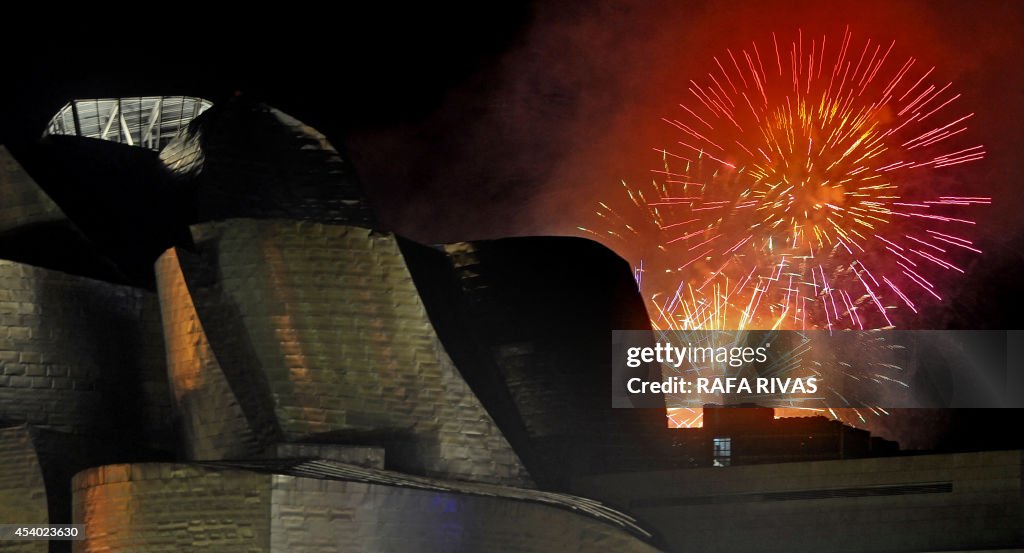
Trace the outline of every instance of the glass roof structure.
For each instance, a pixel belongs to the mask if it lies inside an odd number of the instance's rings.
[[[60,109],[48,124],[44,135],[67,135],[89,137],[157,150],[173,138],[196,117],[211,107],[212,103],[204,99],[185,96],[154,96],[140,97],[73,100]]]

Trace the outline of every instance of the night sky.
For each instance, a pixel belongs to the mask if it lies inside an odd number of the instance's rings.
[[[4,50],[0,145],[37,139],[50,116],[71,98],[186,94],[221,102],[237,93],[269,103],[317,128],[347,152],[385,226],[419,241],[436,242],[537,234],[580,234],[574,229],[592,213],[595,202],[612,194],[620,180],[644,179],[655,160],[650,149],[667,135],[660,117],[677,103],[689,79],[707,74],[710,58],[730,47],[800,28],[811,34],[838,36],[848,24],[855,36],[887,43],[895,38],[897,59],[915,56],[962,92],[959,111],[976,113],[970,132],[989,154],[957,175],[994,202],[981,213],[974,236],[986,252],[951,289],[946,302],[923,313],[919,328],[1010,328],[1019,326],[1010,308],[1019,294],[1018,276],[1024,267],[1024,217],[1020,217],[1021,152],[1024,147],[1024,73],[1019,59],[1024,48],[1024,4],[1017,2],[623,2],[606,1],[538,4],[484,3],[475,8],[383,6],[372,8],[341,5],[329,15],[291,8],[281,12],[250,11],[211,16],[194,7],[166,7],[158,18],[145,11],[110,16],[108,8],[93,8],[91,14],[41,14],[0,37]],[[997,417],[1020,419],[1016,413],[965,413],[929,413],[953,438],[986,442],[984,427]],[[914,426],[918,418],[891,417],[890,424]]]

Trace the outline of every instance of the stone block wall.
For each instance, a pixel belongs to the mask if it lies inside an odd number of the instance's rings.
[[[164,374],[161,337],[154,326],[142,324],[145,314],[155,312],[155,299],[148,292],[0,259],[0,421],[31,424],[43,428],[89,436],[131,436],[146,441],[148,435],[159,436],[169,434],[169,391]]]
[[[114,552],[153,553],[157,552],[178,553],[185,551],[214,551],[226,553],[257,553],[269,551],[270,476],[244,471],[225,471],[192,465],[155,463],[127,465],[108,465],[80,472],[72,481],[74,522],[85,525],[86,539],[72,542],[75,553]]]
[[[292,442],[329,441],[386,447],[387,466],[421,475],[526,486],[532,482],[512,448],[459,373],[436,336],[394,237],[362,228],[305,222],[238,219],[194,226],[195,262],[173,264],[174,252],[167,252],[158,263],[172,381],[183,419],[196,437],[213,432],[219,437],[210,444],[244,440],[245,420],[255,434]],[[206,449],[193,458],[226,458],[229,452]],[[273,409],[270,422],[258,412],[264,404]]]
[[[0,146],[0,198],[4,199],[0,207],[0,234],[21,227],[64,220],[65,216],[60,209],[31,178],[5,147]]]
[[[181,451],[188,459],[207,459],[239,458],[259,453],[262,448],[231,387],[211,347],[184,279],[176,250],[172,249],[160,257],[155,265],[162,318],[168,378],[175,400],[175,409],[181,429]]]
[[[47,497],[41,464],[29,429],[26,425],[0,429],[0,524],[44,524],[49,522]],[[9,541],[0,543],[2,550],[17,553],[41,553],[48,550],[48,544],[44,541]]]
[[[412,489],[368,483],[310,479],[276,474],[273,478],[271,518],[271,551],[301,553],[324,552],[353,553],[366,551],[404,553],[448,553],[493,551],[582,553],[615,552],[655,553],[656,548],[620,529],[564,509],[515,499]]]
[[[344,464],[319,463],[329,473],[370,476],[374,481],[358,481],[322,475],[307,477],[235,468],[222,464],[151,464],[111,465],[83,471],[73,479],[74,521],[85,526],[86,539],[73,542],[75,553],[123,552],[142,553],[178,553],[186,551],[316,553],[410,553],[512,551],[521,553],[562,552],[655,553],[658,548],[610,521],[608,515],[623,516],[605,508],[602,518],[568,508],[569,500],[540,502],[541,492],[533,500],[521,490],[496,486],[470,485],[463,491],[458,484],[413,479],[383,471],[348,471]]]

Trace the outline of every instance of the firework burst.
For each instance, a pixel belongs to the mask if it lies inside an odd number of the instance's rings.
[[[924,302],[942,300],[940,282],[944,275],[965,273],[964,265],[980,251],[966,235],[975,224],[970,211],[991,198],[957,193],[947,168],[984,158],[984,147],[963,142],[972,113],[955,113],[956,99],[951,83],[934,82],[935,68],[926,69],[914,58],[891,64],[894,44],[857,43],[848,28],[839,40],[798,34],[786,43],[773,33],[764,44],[754,43],[713,58],[713,69],[701,83],[691,80],[676,113],[663,119],[676,133],[677,143],[656,148],[660,162],[649,185],[624,187],[631,204],[624,211],[602,203],[598,213],[604,223],[585,231],[628,246],[648,245],[637,265],[637,279],[648,300],[654,327],[664,329],[866,329],[895,327],[898,314],[917,313]]]

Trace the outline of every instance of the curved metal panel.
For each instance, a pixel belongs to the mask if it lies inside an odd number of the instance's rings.
[[[202,266],[181,265],[193,297],[212,297],[203,290],[218,286],[218,302],[234,310],[234,318],[203,319],[203,326],[233,324],[239,335],[208,330],[207,335],[224,337],[210,344],[222,364],[228,357],[246,366],[223,369],[226,374],[250,375],[245,381],[265,381],[283,437],[288,441],[330,441],[387,447],[387,465],[418,474],[528,486],[531,481],[517,456],[456,369],[435,334],[394,237],[360,228],[289,221],[240,219],[192,227]]]
[[[205,550],[229,553],[257,553],[270,551],[270,491],[271,476],[242,471],[221,471],[190,465],[154,463],[104,466],[82,471],[72,479],[73,519],[77,524],[84,524],[85,539],[74,543],[76,553],[127,551],[138,553]]]
[[[3,199],[0,209],[0,235],[19,228],[65,220],[65,215],[53,201],[31,178],[5,147],[0,146],[0,195]]]
[[[237,98],[208,110],[160,153],[160,158],[166,170],[182,179],[178,186],[195,202],[190,221],[199,222],[243,217],[306,220],[375,228],[375,218],[350,164],[319,131],[272,107]]]
[[[168,374],[181,424],[184,454],[190,459],[213,459],[238,458],[260,453],[261,447],[232,390],[208,341],[183,277],[176,250],[171,249],[159,258],[155,266],[163,324]]]
[[[153,356],[153,340],[159,341],[159,334],[147,335],[144,320],[152,296],[143,291],[13,262],[0,260],[0,381],[0,420],[15,423],[25,422],[43,428],[90,436],[133,436],[147,442],[155,434],[166,434],[168,406],[162,358]]]
[[[27,426],[22,426],[0,429],[0,524],[47,524],[49,520],[47,494],[40,462],[30,430]],[[45,552],[49,549],[46,541],[35,542],[8,542],[4,544],[4,550],[18,553]]]
[[[75,546],[80,553],[127,550],[142,552],[204,550],[254,552],[334,551],[340,553],[372,551],[390,553],[447,551],[453,553],[487,551],[550,552],[612,552],[657,553],[658,548],[615,523],[611,517],[629,518],[604,506],[604,516],[595,516],[596,501],[533,492],[535,498],[519,489],[451,482],[411,481],[403,475],[333,463],[320,463],[320,471],[309,469],[300,475],[234,468],[227,463],[220,465],[145,464],[111,465],[83,471],[73,478],[74,522],[85,525],[86,539]],[[558,500],[568,505],[575,499],[583,509],[559,508]]]

